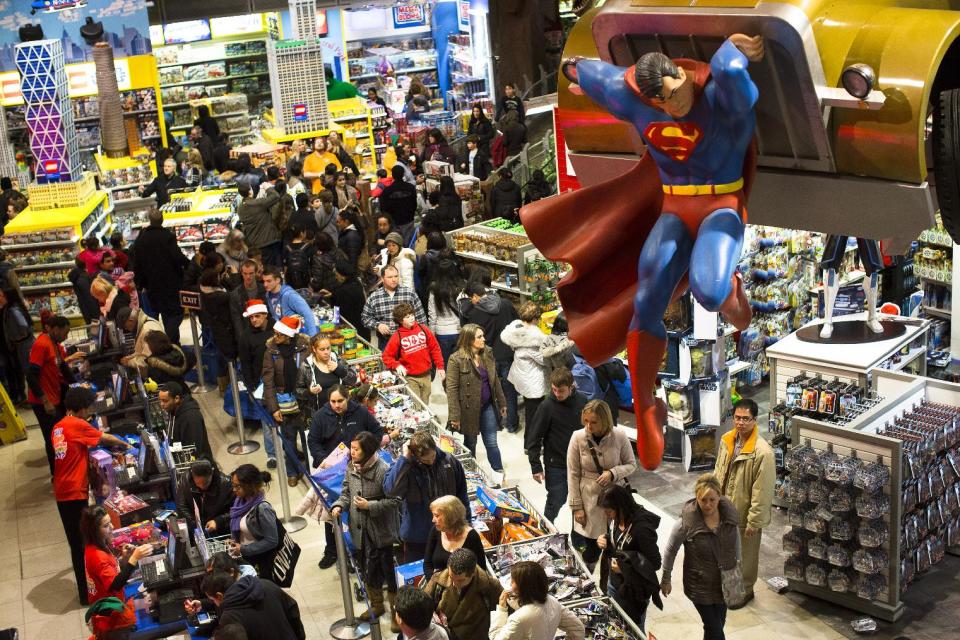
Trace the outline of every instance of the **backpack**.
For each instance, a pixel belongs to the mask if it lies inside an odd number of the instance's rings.
[[[293,198],[289,194],[284,193],[278,202],[273,205],[270,209],[271,217],[277,229],[282,233],[287,231],[289,227],[291,217],[296,208]]]
[[[298,248],[294,248],[293,245],[287,245],[286,269],[285,278],[286,283],[294,289],[301,289],[307,287],[310,281],[310,259],[306,254],[307,244],[303,244]]]
[[[602,399],[604,394],[600,387],[596,372],[579,353],[573,352],[574,364],[571,370],[577,390],[586,396],[588,400],[598,399]]]

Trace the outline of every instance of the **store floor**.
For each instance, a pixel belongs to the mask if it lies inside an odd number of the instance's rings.
[[[30,410],[20,412],[28,426],[29,439],[0,449],[0,530],[0,627],[17,627],[26,640],[71,640],[88,638],[81,607],[77,603],[66,543],[54,501],[39,433]],[[811,639],[854,638],[849,624],[858,614],[799,594],[776,595],[758,581],[755,600],[744,609],[728,613],[727,640]],[[954,636],[960,625],[960,558],[949,557],[907,591],[907,613],[896,625],[881,624],[877,639],[941,640]],[[329,639],[329,626],[343,615],[337,571],[316,568],[324,546],[320,525],[312,520],[305,529],[293,535],[303,550],[291,593],[298,600],[308,639]],[[696,474],[683,472],[677,464],[665,463],[657,473],[638,472],[630,480],[646,507],[662,517],[659,533],[662,548],[682,505],[691,493]],[[662,611],[650,606],[648,628],[659,640],[692,640],[702,635],[698,614],[679,588],[682,577],[682,556],[675,569],[677,588]],[[227,453],[226,446],[237,439],[234,424],[220,409],[222,401],[215,390],[198,395],[217,460],[228,470],[244,462],[265,464],[263,448],[245,457]],[[516,483],[535,505],[544,504],[544,488],[529,478],[529,468],[522,450],[522,436],[502,432],[499,437],[509,484]],[[783,573],[779,538],[785,527],[785,514],[775,511],[774,521],[763,540],[760,576],[764,578]],[[432,407],[443,420],[447,412],[439,386],[435,383]],[[560,531],[569,531],[571,514],[565,506],[556,523]],[[279,482],[272,482],[267,497],[280,508]],[[293,507],[307,490],[304,484],[290,491]],[[621,413],[621,422],[629,424],[629,416]],[[481,461],[486,459],[481,445],[478,453]]]

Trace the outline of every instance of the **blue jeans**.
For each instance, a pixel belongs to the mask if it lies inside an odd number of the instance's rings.
[[[268,459],[276,459],[276,451],[272,434],[272,428],[268,422],[264,420],[261,420],[261,425],[265,451],[267,455]]]
[[[509,374],[512,362],[508,361],[497,361],[496,365],[498,378],[502,389],[506,399],[507,409],[507,413],[505,426],[508,432],[514,433],[519,430],[518,403],[518,395],[514,386],[509,382],[507,378]]]
[[[498,423],[496,409],[492,403],[481,410],[480,421],[480,432],[486,451],[489,464],[494,471],[502,472],[503,468],[501,456],[497,441]],[[464,444],[475,458],[476,457],[477,443],[477,436],[464,435]]]
[[[454,352],[460,335],[455,334],[453,335],[436,335],[441,352],[444,364],[444,368],[446,369],[449,358]]]
[[[545,481],[545,485],[547,496],[543,515],[552,522],[554,522],[561,508],[566,502],[568,496],[567,473],[566,468],[558,468],[546,466],[544,470]]]
[[[704,633],[704,640],[725,640],[723,628],[725,623],[727,608],[724,604],[717,604],[707,605],[694,603],[702,620]]]

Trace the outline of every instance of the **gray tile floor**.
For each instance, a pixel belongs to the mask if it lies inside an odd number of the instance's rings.
[[[38,429],[32,426],[27,440],[0,449],[0,561],[0,629],[16,626],[28,640],[71,640],[88,637],[76,596],[65,539],[54,502]],[[858,616],[850,611],[798,594],[779,595],[759,587],[756,600],[744,609],[729,613],[726,636],[731,640],[768,640],[774,638],[854,638],[849,622]],[[960,560],[951,556],[912,586],[906,597],[908,608],[904,618],[894,625],[881,624],[877,639],[943,640],[956,637],[960,622]],[[299,602],[309,638],[329,638],[329,626],[343,615],[337,572],[333,569],[321,571],[316,566],[323,549],[323,536],[319,523],[311,521],[304,530],[293,535],[304,550],[291,592]],[[662,547],[680,507],[689,496],[697,473],[684,473],[678,464],[665,463],[656,473],[637,472],[630,481],[647,507],[663,517],[659,533]],[[266,462],[263,449],[244,457],[227,453],[226,446],[237,439],[234,424],[221,410],[221,399],[214,390],[199,395],[215,455],[226,470],[248,461],[262,466]],[[661,640],[688,640],[701,636],[700,621],[691,603],[678,592],[666,599],[664,611],[650,608],[649,629]],[[522,448],[522,435],[500,433],[499,440],[507,472],[506,483],[517,484],[534,503],[541,506],[546,497],[542,486],[532,480]],[[776,511],[773,524],[765,534],[761,555],[761,578],[782,574],[780,537],[785,527],[785,515]],[[446,408],[439,386],[435,386],[431,407],[445,420]],[[570,511],[564,507],[556,523],[561,532],[570,530]],[[306,492],[305,484],[291,490],[291,502],[294,506]],[[278,482],[273,482],[268,493],[272,503],[280,505]],[[36,422],[28,410],[22,414],[28,424]],[[481,445],[478,456],[483,463],[486,457]],[[630,416],[622,412],[621,421],[628,424]]]

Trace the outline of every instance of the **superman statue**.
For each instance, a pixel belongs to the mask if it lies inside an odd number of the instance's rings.
[[[637,425],[637,451],[644,468],[655,469],[662,459],[666,407],[655,395],[657,373],[667,344],[663,315],[670,302],[690,289],[702,307],[719,313],[740,330],[748,327],[752,314],[737,268],[743,240],[747,197],[754,170],[754,106],[759,93],[747,70],[748,64],[764,58],[763,37],[734,34],[723,43],[708,64],[686,59],[673,60],[660,53],[646,53],[629,69],[581,58],[565,60],[562,67],[574,93],[585,94],[614,116],[632,124],[641,135],[648,150],[634,169],[609,181],[525,206],[520,215],[531,240],[547,258],[569,262],[572,269],[558,290],[570,327],[570,335],[589,362],[596,364],[615,355],[626,341]]]

